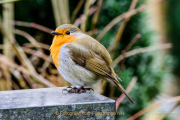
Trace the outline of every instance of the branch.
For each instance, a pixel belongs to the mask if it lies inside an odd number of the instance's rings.
[[[136,44],[134,43],[142,36],[139,34],[137,34],[133,39],[126,47],[121,53],[122,53],[123,57],[123,59],[120,66],[120,73],[121,73],[125,66],[124,64],[125,62],[125,55],[126,57],[125,53],[130,50],[130,48],[134,45],[132,44]]]
[[[132,40],[126,47],[125,50],[126,52],[129,51],[132,46],[137,42],[137,40],[141,38],[141,34],[137,34]]]
[[[17,56],[17,57],[25,67],[28,67],[28,63],[25,61],[24,60],[23,56],[21,55],[18,48],[17,47],[17,43],[16,46],[14,42],[15,42],[14,38],[9,37],[9,36],[5,30],[2,23],[0,21],[0,30],[3,36],[6,37],[12,48],[15,52]],[[1,21],[1,16],[0,19]]]
[[[76,26],[80,26],[78,25],[85,21],[85,17],[86,16],[82,15],[80,17],[75,20],[74,25]],[[93,6],[88,10],[88,15],[90,16],[92,14],[96,11],[97,7]]]
[[[112,59],[113,57],[114,59],[115,51],[120,41],[125,27],[128,21],[130,20],[131,16],[129,17],[125,17],[125,18],[121,23],[117,33],[116,36],[114,43],[113,45],[112,43],[112,45],[108,47],[108,50],[109,52],[113,50],[114,51],[112,55]],[[137,0],[132,0],[130,7],[128,11],[128,12],[133,10],[135,7],[137,3]]]
[[[75,19],[77,14],[82,6],[84,2],[84,0],[80,0],[78,4],[72,14],[71,19],[71,23],[73,23]]]
[[[137,77],[133,77],[126,90],[127,92],[128,93],[129,93],[136,82],[138,78]],[[120,104],[126,96],[124,95],[126,94],[121,94],[117,100],[116,101],[116,111],[117,111]]]
[[[22,26],[27,27],[31,27],[45,32],[51,34],[51,32],[54,30],[46,27],[33,22],[32,23],[20,21],[13,21],[13,25]]]
[[[59,5],[59,7],[58,5],[59,10],[57,14],[57,15],[61,15],[62,24],[64,24],[66,24],[70,22],[69,19],[69,13],[68,9],[69,11],[69,6],[67,1],[69,0],[57,0]],[[62,25],[60,24],[56,24],[57,26]]]
[[[148,52],[156,50],[164,49],[168,49],[172,47],[172,44],[171,43],[167,43],[165,44],[164,44],[153,46],[141,48],[130,51],[125,53],[125,58],[127,58],[134,55],[141,53]],[[122,59],[124,59],[123,55],[119,55],[114,61],[112,65],[113,65],[114,68]]]
[[[41,76],[34,72],[29,71],[23,67],[21,65],[21,67],[13,62],[14,61],[9,60],[9,59],[2,55],[0,55],[0,62],[2,62],[2,63],[7,65],[8,66],[12,67],[10,68],[15,68],[15,69],[24,73],[25,74],[27,74],[33,77],[39,81],[41,83],[49,87],[54,87],[56,86]]]
[[[127,119],[129,120],[133,120],[148,112],[164,104],[171,103],[171,102],[180,101],[180,96],[176,96],[176,97],[169,98],[165,100],[162,100],[149,106],[142,110],[138,112],[129,118]]]
[[[82,32],[85,32],[86,30],[86,22],[88,18],[88,12],[91,5],[90,0],[86,0],[85,6],[84,9],[84,20],[81,24],[81,28]]]
[[[29,74],[33,75],[33,77],[37,79],[37,80],[50,87],[55,87],[55,85],[54,85],[47,80],[41,76],[39,76],[37,72],[35,70],[32,64],[29,60],[26,55],[22,49],[18,44],[19,43],[14,42],[16,41],[14,40],[13,39],[9,37],[7,33],[3,27],[2,23],[0,21],[0,30],[3,36],[5,36],[11,45],[12,48],[15,52],[18,58],[25,67],[27,67],[30,73]],[[1,20],[1,16],[0,18]]]
[[[102,31],[97,37],[96,40],[100,41],[105,34],[116,24],[122,20],[127,17],[130,17],[138,13],[143,11],[145,9],[145,5],[141,5],[139,8],[126,12],[120,15],[114,19],[107,25],[106,26]]]
[[[4,76],[6,82],[5,83],[6,89],[8,90],[12,90],[11,74],[10,76],[9,72],[8,67],[4,64],[1,65],[2,73]]]
[[[97,23],[100,11],[103,0],[99,0],[97,4],[98,4],[97,10],[96,11],[93,17],[91,31],[91,36],[94,37],[95,31],[94,30],[96,26],[96,22]]]
[[[159,119],[159,120],[163,120],[176,108],[180,105],[180,101],[177,101],[175,105],[165,114],[160,118]]]
[[[57,26],[62,24],[62,20],[60,12],[59,3],[58,5],[58,0],[51,0],[52,6],[53,11],[56,25]]]
[[[23,47],[23,50],[27,53],[34,55],[45,60],[46,61],[51,62],[53,65],[52,59],[50,57],[43,53],[39,51],[37,51],[27,48]]]
[[[1,4],[9,3],[12,2],[16,2],[20,0],[1,0],[0,3]]]
[[[37,41],[29,34],[28,33],[18,29],[14,29],[16,30],[14,31],[15,33],[24,37],[28,40],[29,40],[31,44],[39,48],[41,47]]]
[[[29,43],[24,43],[23,46],[26,47],[30,48],[34,47],[41,48],[48,50],[49,50],[50,46],[46,44],[42,43],[38,43],[40,42],[37,43],[41,46],[34,46],[33,44]]]

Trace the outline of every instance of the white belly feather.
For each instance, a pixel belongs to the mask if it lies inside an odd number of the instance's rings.
[[[60,64],[58,68],[57,68],[58,70],[65,80],[69,82],[74,85],[83,86],[90,86],[96,83],[100,80],[102,79],[99,78],[92,72],[74,63],[69,56],[69,50],[66,46],[66,44],[62,46],[61,49],[59,56]]]

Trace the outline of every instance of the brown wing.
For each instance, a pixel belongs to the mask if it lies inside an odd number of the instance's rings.
[[[112,72],[110,68],[105,61],[100,58],[96,55],[94,56],[96,57],[85,59],[83,58],[85,57],[79,57],[72,55],[71,58],[75,63],[93,72],[98,75],[100,75],[106,77],[110,79],[114,79],[113,75],[112,77]]]
[[[114,72],[111,66],[111,58],[109,54],[105,48],[100,43],[96,42],[98,41],[90,40],[94,38],[90,38],[85,40],[80,39],[73,42],[73,44],[71,43],[66,46],[70,49],[70,51],[71,59],[77,64],[93,72],[98,75],[100,75],[106,77],[110,79],[116,79],[115,76]],[[87,42],[89,43],[91,44],[87,44]],[[88,40],[90,41],[85,41]],[[98,43],[98,47],[97,45]]]

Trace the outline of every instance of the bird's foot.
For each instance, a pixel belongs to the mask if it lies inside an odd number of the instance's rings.
[[[93,93],[95,91],[91,88],[85,88],[82,86],[78,88],[74,86],[75,87],[68,86],[67,88],[62,90],[63,91],[61,92],[66,91],[69,93],[80,93],[78,94],[82,93],[86,93],[86,91],[91,91],[92,89]],[[70,88],[70,89],[69,90],[69,88]]]

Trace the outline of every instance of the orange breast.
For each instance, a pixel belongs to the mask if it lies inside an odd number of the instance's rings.
[[[78,39],[80,37],[75,37],[71,35],[55,35],[54,39],[53,37],[53,42],[50,48],[51,54],[52,57],[55,65],[57,68],[60,64],[60,63],[59,59],[58,59],[61,48],[64,44],[72,42]]]

